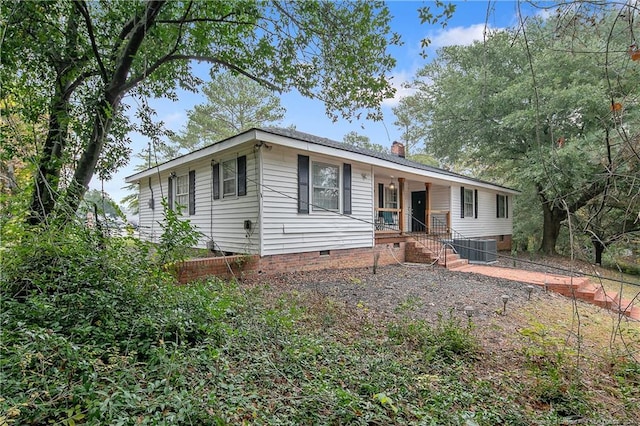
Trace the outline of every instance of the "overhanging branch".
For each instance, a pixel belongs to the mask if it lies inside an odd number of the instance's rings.
[[[213,57],[201,55],[172,54],[168,54],[159,59],[149,67],[144,70],[143,73],[133,77],[124,85],[124,90],[125,92],[131,89],[147,77],[156,71],[161,66],[166,63],[174,61],[185,61],[192,60],[216,64],[221,65],[242,75],[272,90],[280,92],[283,89],[264,79],[256,76],[229,62]]]

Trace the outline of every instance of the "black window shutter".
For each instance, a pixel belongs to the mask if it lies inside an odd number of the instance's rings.
[[[220,165],[219,163],[215,163],[212,167],[212,179],[213,199],[216,200],[220,198]]]
[[[504,196],[505,208],[505,218],[508,218],[508,196],[506,195]]]
[[[302,155],[298,155],[298,213],[309,213],[309,157]]]
[[[384,208],[384,185],[383,183],[379,183],[378,186],[378,207],[380,208]]]
[[[477,218],[478,218],[478,189],[474,190],[474,217]]]
[[[500,194],[496,194],[496,217],[499,218],[500,218]]]
[[[192,171],[189,171],[188,179],[189,189],[189,203],[188,207],[189,215],[195,215],[195,170],[190,170]]]
[[[168,193],[167,191],[168,197],[168,206],[170,210],[173,210],[173,178],[170,176],[169,175],[168,182]]]
[[[465,188],[463,187],[461,187],[460,195],[461,201],[461,213],[460,217],[463,218],[465,217]]]
[[[351,187],[352,183],[351,164],[346,164],[346,162],[343,166],[343,214],[352,214],[352,198]]]
[[[238,192],[238,196],[245,196],[247,192],[246,177],[247,177],[246,172],[246,156],[242,156],[237,158],[237,178]]]

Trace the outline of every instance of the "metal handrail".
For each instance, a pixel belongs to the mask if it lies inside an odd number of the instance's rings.
[[[482,253],[484,254],[489,253],[493,253],[488,251],[475,247],[468,242],[475,240],[475,239],[464,235],[459,232],[449,228],[449,238],[451,242],[458,241],[464,241],[462,247],[477,254]],[[442,228],[443,224],[437,218],[433,218],[436,222],[440,222],[438,225]],[[454,248],[454,251],[459,254],[457,249]],[[460,244],[459,246],[457,242],[456,244],[460,249]],[[451,243],[450,246],[454,247]],[[466,256],[463,253],[462,256]]]
[[[433,218],[434,223],[432,227],[428,227],[420,220],[412,216],[411,216],[412,224],[416,224],[424,230],[424,232],[412,233],[414,240],[435,254],[437,253],[436,261],[440,259],[440,258],[444,251],[444,266],[447,267],[447,261],[446,250],[448,247],[452,249],[454,253],[457,253],[454,247],[447,241],[442,240],[441,235],[449,236],[451,231],[448,226],[435,218]],[[428,233],[425,230],[430,229]]]

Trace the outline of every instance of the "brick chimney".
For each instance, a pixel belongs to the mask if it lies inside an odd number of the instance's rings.
[[[402,158],[405,158],[405,148],[404,146],[401,142],[395,141],[392,144],[391,149],[391,153],[398,156]]]

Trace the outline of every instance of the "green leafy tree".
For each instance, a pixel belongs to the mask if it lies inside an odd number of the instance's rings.
[[[82,217],[86,216],[87,212],[95,213],[97,211],[98,215],[104,218],[107,217],[116,218],[124,216],[119,206],[108,194],[96,189],[92,189],[85,192],[83,199],[78,208],[78,214]]]
[[[388,152],[389,149],[379,144],[371,142],[369,136],[361,135],[354,131],[351,131],[345,135],[342,142],[356,147],[381,152]]]
[[[223,73],[212,76],[212,80],[203,86],[202,91],[207,99],[206,103],[197,105],[187,113],[188,121],[184,129],[171,139],[179,148],[188,152],[214,143],[253,127],[259,127],[277,124],[283,120],[286,111],[273,91],[244,76],[230,73]]]
[[[489,34],[484,41],[467,46],[451,46],[441,49],[436,60],[419,71],[414,87],[417,93],[405,103],[418,101],[426,114],[413,116],[417,123],[428,130],[429,151],[445,164],[456,164],[536,195],[543,221],[540,249],[548,254],[554,252],[563,221],[585,207],[628,173],[638,161],[638,90],[640,79],[638,63],[632,62],[626,50],[632,33],[629,20],[621,17],[636,14],[636,10],[613,10],[597,15],[569,14],[561,7],[557,17],[546,19],[529,19],[518,28]]]
[[[5,92],[12,94],[28,94],[28,106],[20,113],[29,120],[47,120],[47,135],[39,150],[29,221],[33,224],[41,223],[59,206],[75,211],[95,172],[105,178],[124,164],[130,155],[128,133],[132,130],[152,133],[155,129],[132,125],[122,100],[126,96],[137,100],[140,116],[149,116],[145,100],[150,97],[177,98],[176,88],[197,90],[201,82],[191,70],[196,62],[209,64],[213,75],[227,70],[245,76],[275,91],[298,90],[302,95],[324,101],[328,115],[334,118],[351,116],[364,109],[369,119],[380,119],[379,104],[394,93],[387,77],[395,64],[386,47],[400,43],[398,35],[391,32],[389,11],[381,1],[335,2],[313,1],[298,2],[218,1],[107,1],[93,2],[60,0],[43,2],[4,1],[0,6],[3,25],[1,78]]]

